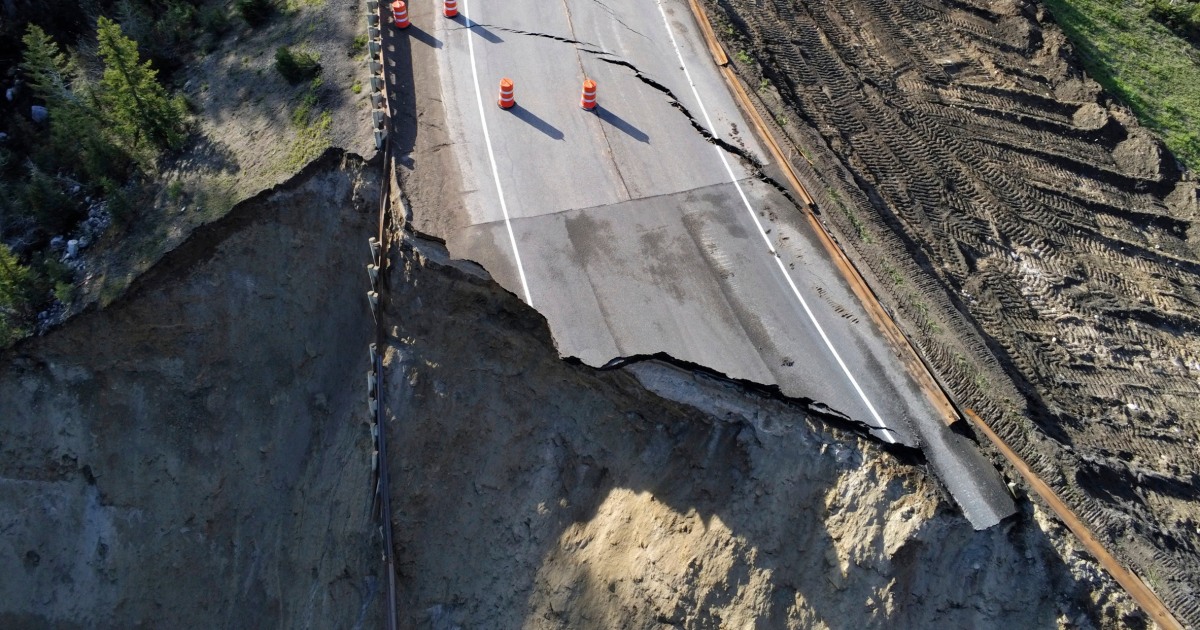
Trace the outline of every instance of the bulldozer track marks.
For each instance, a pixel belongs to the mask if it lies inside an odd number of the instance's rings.
[[[1193,281],[1200,267],[1191,218],[1166,203],[1180,176],[1171,162],[1146,153],[1131,162],[1125,144],[1133,134],[1072,62],[1064,36],[1035,5],[964,0],[852,0],[814,4],[797,0],[730,0],[705,7],[740,28],[742,40],[764,63],[737,66],[751,86],[762,72],[779,96],[762,98],[762,112],[801,123],[780,127],[805,154],[790,161],[812,195],[822,223],[831,229],[873,285],[885,287],[884,304],[907,324],[911,340],[960,402],[977,410],[1104,542],[1122,541],[1117,555],[1136,572],[1154,578],[1150,586],[1185,623],[1200,626],[1200,529],[1181,509],[1182,494],[1200,495],[1200,464],[1194,440],[1200,425],[1200,323],[1200,287]],[[1113,479],[1145,480],[1117,496],[1109,490]]]

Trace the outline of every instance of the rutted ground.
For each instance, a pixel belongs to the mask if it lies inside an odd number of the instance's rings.
[[[1187,621],[1200,625],[1200,528],[1200,460],[1196,443],[1200,422],[1194,402],[1200,395],[1199,291],[1200,247],[1192,225],[1199,213],[1196,186],[1123,106],[1111,102],[1081,70],[1061,32],[1038,4],[1016,1],[998,3],[859,0],[816,4],[785,0],[764,3],[731,0],[712,7],[739,65],[758,93],[799,149],[794,161],[809,179],[824,221],[834,229],[963,404],[978,410]]]

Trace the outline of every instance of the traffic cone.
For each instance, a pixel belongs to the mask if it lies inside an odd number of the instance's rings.
[[[597,85],[592,79],[586,79],[583,84],[580,106],[584,109],[590,111],[596,107],[596,93]]]
[[[444,0],[444,16],[448,18],[452,18],[458,15],[457,0]]]
[[[393,23],[396,28],[405,28],[410,25],[410,21],[408,17],[406,3],[401,0],[395,0],[391,5],[393,16]]]
[[[503,109],[509,109],[515,105],[514,92],[514,84],[509,78],[503,78],[500,82],[498,105]]]

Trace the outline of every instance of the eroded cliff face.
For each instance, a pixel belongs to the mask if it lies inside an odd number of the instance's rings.
[[[245,203],[224,219],[199,229],[108,308],[80,315],[45,337],[28,340],[0,356],[0,602],[0,627],[319,627],[355,625],[374,596],[377,549],[370,514],[370,442],[362,393],[372,321],[364,300],[366,233],[375,218],[374,205],[363,202],[362,187],[375,189],[359,161],[329,155],[281,190]]]
[[[1061,556],[1029,516],[979,533],[948,505],[920,463],[905,463],[859,436],[829,427],[794,403],[660,362],[649,362],[601,372],[559,360],[543,320],[469,263],[451,263],[438,245],[409,239],[394,259],[384,321],[391,327],[386,357],[386,407],[391,418],[393,522],[400,567],[402,617],[413,627],[534,627],[538,628],[685,627],[1051,627],[1060,623],[1138,624],[1138,614],[1102,580],[1089,582],[1078,558]]]
[[[438,246],[402,235],[385,272],[386,379],[382,388],[391,439],[392,497],[403,628],[821,627],[1044,627],[1059,624],[1136,624],[1138,617],[1088,562],[1055,548],[1030,515],[980,533],[951,509],[919,462],[904,461],[856,435],[830,426],[788,401],[656,361],[602,372],[560,360],[543,319],[469,263],[448,261]],[[0,358],[0,626],[380,627],[384,608],[378,533],[371,516],[371,445],[363,375],[374,324],[367,308],[366,239],[375,229],[376,167],[331,154],[280,189],[251,200],[190,237],[109,308],[80,315],[50,335],[23,343]]]

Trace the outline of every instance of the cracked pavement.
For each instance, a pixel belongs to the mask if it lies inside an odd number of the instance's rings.
[[[503,286],[525,299],[546,317],[560,354],[599,368],[619,358],[660,354],[737,379],[777,388],[784,396],[812,401],[868,429],[879,440],[921,448],[975,526],[988,527],[1011,512],[1012,503],[996,474],[966,439],[953,433],[878,332],[784,188],[763,174],[770,163],[735,104],[700,39],[687,4],[676,0],[619,6],[620,21],[611,14],[617,7],[593,0],[565,0],[560,9],[461,2],[459,19],[416,13],[414,23],[433,35],[410,39],[414,60],[429,59],[414,82],[443,118],[453,167],[409,176],[414,189],[436,186],[450,190],[436,209],[413,205],[413,229],[443,239],[452,255],[480,263]],[[495,106],[496,90],[502,76],[514,80],[516,107],[506,111]],[[578,104],[583,78],[598,82],[598,111],[586,113]]]

